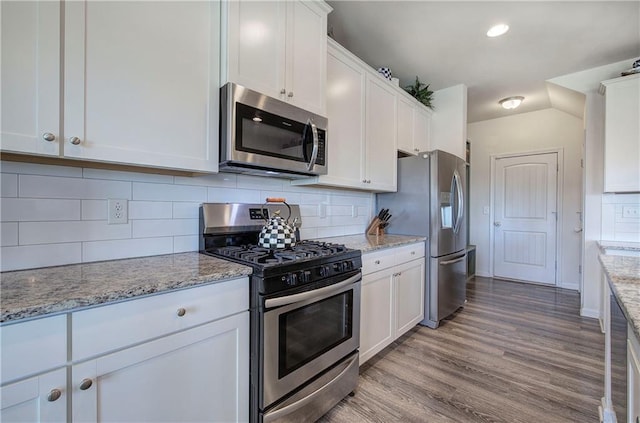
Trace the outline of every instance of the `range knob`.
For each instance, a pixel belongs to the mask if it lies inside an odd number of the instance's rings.
[[[330,273],[330,269],[329,266],[326,266],[324,265],[319,267],[319,272],[318,272],[321,277],[328,277]]]
[[[301,272],[300,275],[300,280],[305,283],[306,283],[310,282],[311,278],[311,272],[307,270],[308,271]]]
[[[287,285],[292,286],[293,286],[297,285],[298,281],[298,275],[295,273],[291,273],[286,279],[286,281]]]

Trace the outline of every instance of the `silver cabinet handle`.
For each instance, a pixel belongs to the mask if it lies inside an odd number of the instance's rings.
[[[362,182],[365,183],[367,182],[366,179],[363,179]]]
[[[380,264],[380,260],[376,260],[375,259],[374,264]]]
[[[57,400],[61,397],[62,393],[59,389],[55,388],[51,390],[47,396],[47,401],[52,402],[56,401]]]
[[[81,143],[81,139],[77,137],[74,136],[69,139],[70,143],[74,145],[79,145]]]
[[[79,388],[84,391],[85,390],[89,389],[92,385],[92,379],[86,378],[81,381]]]
[[[286,91],[283,87],[280,92],[280,94],[285,94],[286,92]]]
[[[182,317],[186,314],[186,309],[184,308],[179,308],[177,311],[177,316]]]
[[[56,137],[55,136],[54,134],[47,132],[42,135],[44,136],[42,136],[45,141],[50,142],[54,141]]]
[[[494,221],[494,226],[499,227],[501,226],[501,222],[497,221],[495,223]]]
[[[286,95],[290,98],[294,96],[292,95],[294,95],[292,91],[291,91]]]

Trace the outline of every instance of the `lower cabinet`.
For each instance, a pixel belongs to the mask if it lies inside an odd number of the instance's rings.
[[[412,245],[381,250],[363,255],[363,274],[361,296],[360,363],[362,364],[379,352],[422,320],[424,315],[424,299],[426,262],[424,255],[424,243],[417,243]]]
[[[0,388],[1,407],[0,412],[0,421],[8,423],[13,422],[67,422],[67,381],[66,368],[61,368],[28,379],[6,385]]]
[[[72,420],[76,422],[136,421],[227,422],[240,422],[248,420],[249,311],[230,317],[72,366]]]
[[[628,379],[627,384],[628,394],[627,398],[628,416],[627,421],[633,423],[640,423],[640,342],[633,334],[633,329],[629,326],[628,331],[629,336],[628,343],[627,359],[628,367]]]

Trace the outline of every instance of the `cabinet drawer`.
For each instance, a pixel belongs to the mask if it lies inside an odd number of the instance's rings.
[[[395,257],[395,264],[400,264],[423,257],[424,257],[425,253],[425,247],[424,243],[416,243],[410,245],[399,247],[394,249]]]
[[[67,332],[66,315],[60,315],[31,321],[0,326],[1,364],[0,372],[2,383],[45,371],[65,364],[67,360]]]
[[[86,310],[72,314],[72,359],[76,361],[98,355],[180,330],[211,321],[249,309],[248,278],[241,278],[190,289],[186,289]]]
[[[367,253],[362,255],[362,271],[363,275],[371,273],[390,267],[394,266],[394,249],[383,249],[378,251]]]

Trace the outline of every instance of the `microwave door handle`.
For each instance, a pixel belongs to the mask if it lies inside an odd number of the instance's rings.
[[[316,162],[319,146],[319,139],[318,134],[317,127],[313,121],[310,118],[307,123],[307,124],[311,126],[313,138],[313,145],[312,154],[309,162],[307,166],[307,170],[310,171],[312,170]]]

